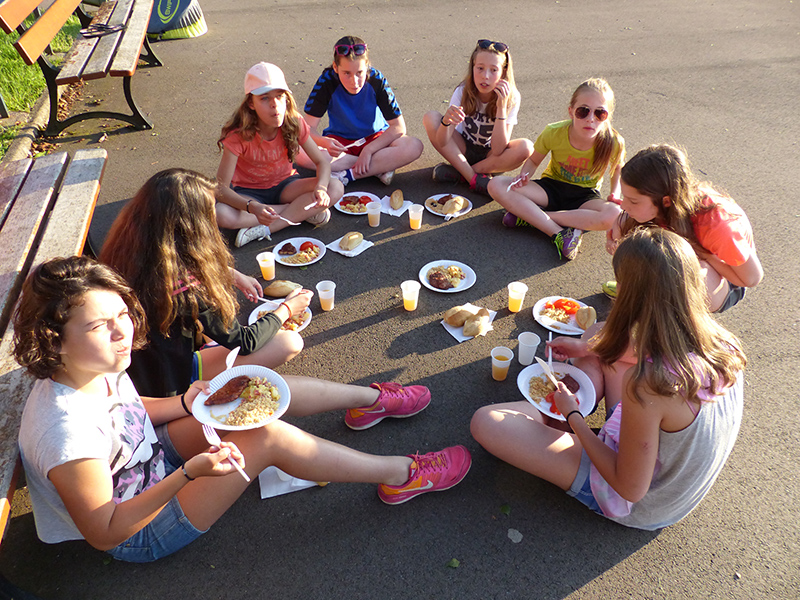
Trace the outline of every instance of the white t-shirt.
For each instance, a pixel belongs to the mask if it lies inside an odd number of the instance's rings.
[[[32,502],[37,532],[42,541],[52,543],[83,538],[47,475],[52,468],[78,459],[100,459],[108,462],[113,478],[113,498],[116,503],[132,498],[165,477],[164,454],[146,410],[129,377],[124,373],[106,378],[110,392],[109,396],[91,396],[49,379],[38,380],[31,391],[23,412],[19,437],[20,451]]]
[[[492,119],[485,113],[487,105],[478,101],[476,112],[466,116],[464,121],[456,126],[456,131],[463,134],[469,141],[475,145],[488,148],[491,144],[491,137],[496,119]],[[517,124],[519,106],[521,97],[520,92],[516,89],[506,119],[506,123],[513,126]],[[450,101],[450,106],[462,106],[463,82],[454,91]]]

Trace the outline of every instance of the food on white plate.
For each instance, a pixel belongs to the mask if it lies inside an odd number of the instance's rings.
[[[278,251],[278,255],[293,255],[298,251],[291,243],[287,242],[287,243],[280,247]]]
[[[284,330],[292,331],[296,331],[304,324],[306,317],[305,311],[297,315],[294,315],[283,323],[282,328]],[[263,310],[258,312],[258,317],[259,319],[274,311],[270,310]]]
[[[546,302],[540,314],[553,320],[564,324],[568,324],[572,316],[576,314],[581,307],[576,301],[571,299],[563,297],[551,302]]]
[[[368,196],[351,194],[349,195],[345,195],[338,203],[339,208],[347,212],[356,213],[367,213],[366,205],[374,200]]]
[[[438,289],[446,290],[457,287],[464,280],[466,276],[460,267],[454,265],[446,266],[441,265],[431,268],[426,275],[430,285]]]
[[[469,308],[462,306],[456,306],[446,311],[443,320],[448,324],[455,327],[463,327],[466,321],[477,313],[478,309],[476,308]]]
[[[240,405],[226,415],[224,423],[231,426],[244,426],[257,424],[262,422],[274,414],[279,407],[280,394],[277,388],[265,378],[253,377],[249,381],[241,394],[242,401]],[[212,413],[212,418],[216,418]]]
[[[581,329],[586,330],[597,322],[597,317],[596,310],[590,306],[579,308],[575,314],[575,319],[577,324]]]
[[[315,259],[320,255],[320,247],[313,243],[308,241],[302,243],[300,247],[296,253],[283,259],[283,262],[289,264],[304,264],[310,262]]]
[[[468,201],[464,197],[451,194],[447,194],[438,198],[430,197],[425,201],[425,205],[432,211],[438,214],[443,215],[454,214],[461,211],[468,206]]]
[[[546,375],[542,374],[543,375],[531,377],[529,384],[529,394],[532,399],[547,403],[551,411],[556,414],[561,414],[555,405],[554,394],[556,390],[555,386]],[[561,375],[554,373],[555,378],[563,383],[571,393],[575,394],[580,389],[580,385],[570,374]]]
[[[212,394],[205,400],[204,405],[211,406],[228,403],[240,397],[250,381],[250,376],[242,375],[233,378],[228,381],[218,390]]]
[[[349,251],[353,250],[359,246],[363,241],[363,235],[359,232],[349,232],[344,236],[340,239],[339,244],[340,248],[345,251]]]
[[[274,280],[267,286],[263,288],[264,295],[271,297],[284,297],[296,289],[301,288],[301,285],[287,280]]]
[[[398,189],[391,194],[390,201],[390,205],[391,209],[395,210],[399,210],[403,206],[404,202],[404,198],[402,190]]]
[[[463,326],[463,335],[471,337],[475,337],[479,335],[485,335],[485,333],[491,329],[490,320],[490,312],[485,308],[480,308],[476,314],[467,319]]]

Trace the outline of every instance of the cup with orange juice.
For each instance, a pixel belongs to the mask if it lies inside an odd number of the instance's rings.
[[[492,376],[495,381],[503,381],[506,379],[511,362],[514,356],[514,354],[512,350],[506,347],[499,346],[494,348],[491,352],[492,364]]]
[[[405,311],[412,311],[416,310],[418,302],[419,293],[421,285],[418,281],[413,280],[404,281],[400,286],[402,293]]]
[[[421,228],[423,209],[424,211],[424,206],[419,204],[413,204],[408,208],[410,228],[413,230],[417,230]]]
[[[517,281],[508,284],[508,290],[509,298],[508,303],[509,311],[515,313],[520,311],[529,286],[521,282]]]
[[[325,280],[316,284],[316,288],[319,298],[321,307],[323,311],[330,311],[334,309],[335,289],[336,285],[333,281]]]
[[[379,202],[371,202],[366,205],[369,224],[370,227],[377,227],[380,225],[381,203]]]
[[[256,256],[257,261],[261,270],[262,278],[266,280],[271,280],[275,278],[275,257],[273,252],[262,252]]]

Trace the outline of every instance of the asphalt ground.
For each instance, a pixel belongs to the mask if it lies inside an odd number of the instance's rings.
[[[327,243],[350,230],[359,230],[376,246],[352,260],[331,252],[308,269],[278,267],[278,276],[311,287],[323,278],[337,281],[336,308],[324,314],[315,298],[303,353],[280,371],[360,384],[391,379],[430,386],[434,401],[423,414],[354,433],[333,413],[297,420],[308,431],[364,451],[384,454],[422,452],[457,443],[468,445],[475,458],[471,472],[459,487],[392,508],[379,502],[374,485],[336,484],[262,501],[254,485],[206,536],[178,553],[149,566],[111,562],[81,541],[48,546],[36,540],[32,515],[20,506],[0,549],[0,570],[13,581],[44,598],[407,598],[797,598],[800,585],[798,446],[798,219],[796,179],[800,133],[796,95],[800,85],[800,20],[796,1],[697,1],[515,2],[272,2],[201,0],[210,32],[201,38],[154,45],[165,67],[140,70],[133,79],[133,95],[156,124],[153,131],[134,132],[115,123],[85,122],[61,138],[62,149],[101,145],[109,151],[109,161],[91,233],[96,243],[102,240],[117,212],[152,173],[176,165],[214,175],[220,158],[214,146],[220,127],[241,100],[243,73],[261,59],[281,65],[300,105],[330,58],[332,44],[343,34],[358,34],[369,42],[373,64],[384,72],[396,93],[410,133],[426,142],[423,157],[400,171],[389,189],[370,179],[348,189],[386,194],[397,188],[418,203],[434,193],[460,192],[476,204],[470,214],[447,223],[426,213],[421,231],[411,232],[406,218],[382,217],[380,228],[368,228],[366,218],[338,214],[321,229],[304,225],[234,251],[238,268],[256,276],[255,254],[292,236],[313,236]],[[683,521],[658,533],[630,530],[599,518],[552,486],[493,459],[470,438],[468,426],[472,413],[483,404],[518,399],[516,360],[505,383],[491,380],[489,352],[496,345],[516,346],[516,335],[527,330],[547,334],[532,318],[531,307],[540,296],[567,295],[594,305],[602,318],[611,308],[598,286],[613,276],[602,233],[588,233],[576,261],[560,262],[549,240],[530,229],[504,230],[499,206],[465,188],[431,183],[431,168],[439,161],[420,123],[425,110],[443,109],[466,70],[469,54],[478,38],[500,39],[510,45],[523,105],[514,135],[534,139],[547,123],[564,118],[572,90],[588,76],[606,77],[617,95],[616,127],[626,139],[629,156],[650,143],[669,142],[685,147],[698,174],[728,191],[749,213],[766,276],[761,285],[718,320],[742,338],[749,358],[744,419],[737,445],[715,486],[696,510]],[[476,285],[453,296],[422,289],[418,311],[404,312],[398,286],[435,258],[464,261],[478,273]],[[492,331],[485,337],[457,345],[439,323],[444,310],[467,301],[499,311]],[[121,81],[104,79],[85,86],[83,102],[122,107]],[[518,279],[530,286],[523,311],[514,315],[506,309],[506,284]],[[518,543],[509,538],[511,528],[523,535]]]

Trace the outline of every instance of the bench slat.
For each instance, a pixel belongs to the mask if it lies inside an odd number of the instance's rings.
[[[95,50],[83,73],[83,79],[93,79],[105,77],[109,69],[113,59],[119,48],[125,32],[121,31],[107,36],[101,37]],[[124,25],[126,24],[132,8],[132,4],[131,0],[119,0],[115,3],[111,3],[113,9],[113,13],[109,20],[109,24],[113,25],[120,24]]]
[[[64,171],[68,158],[66,151],[37,159],[29,173],[0,232],[0,247],[3,251],[0,255],[0,332],[4,329],[8,321],[19,288],[26,273],[26,268],[43,219],[54,197],[54,193]]]
[[[44,2],[44,0],[7,0],[0,5],[0,27],[8,34],[12,33],[29,16],[38,5]]]
[[[110,70],[111,76],[132,76],[136,69],[149,22],[153,3],[147,0],[125,0],[133,2],[133,9],[124,35]]]
[[[0,163],[0,229],[6,217],[12,206],[14,201],[33,162],[32,158],[15,161],[8,161],[4,163]]]
[[[114,34],[98,38],[77,38],[62,62],[56,81],[57,86],[79,81],[86,65],[101,40],[110,37],[118,38],[120,34]],[[97,11],[91,22],[92,24],[107,23],[111,11],[114,6],[113,2],[105,2]]]
[[[27,65],[33,65],[80,3],[82,0],[56,0],[48,10],[13,44]]]

